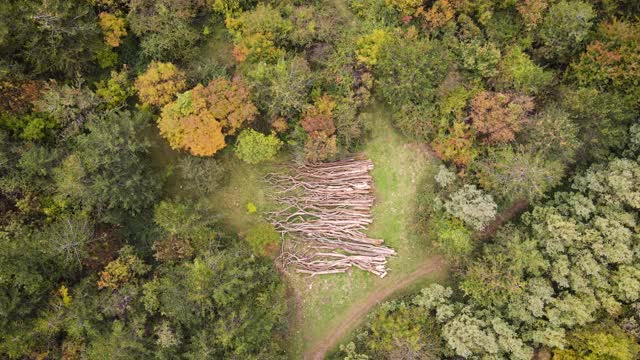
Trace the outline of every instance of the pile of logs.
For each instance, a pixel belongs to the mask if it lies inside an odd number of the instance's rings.
[[[395,254],[394,250],[381,245],[383,240],[370,238],[365,233],[372,220],[371,211],[374,202],[372,178],[369,172],[373,169],[373,164],[370,160],[355,157],[329,163],[305,164],[294,164],[287,167],[284,171],[267,175],[266,179],[273,187],[273,196],[280,209],[267,214],[268,219],[283,236],[283,251],[279,258],[284,266],[292,266],[297,272],[315,275],[345,272],[353,266],[382,277],[387,274],[386,263],[388,257]]]

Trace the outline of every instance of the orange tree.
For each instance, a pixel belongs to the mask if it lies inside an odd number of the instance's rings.
[[[471,111],[470,118],[473,128],[484,137],[483,139],[486,143],[493,144],[509,142],[514,140],[517,133],[523,129],[527,114],[533,110],[534,104],[532,98],[524,96],[519,96],[507,94],[490,92],[484,91],[475,96],[471,103]]]
[[[258,111],[250,99],[249,88],[237,77],[230,81],[223,78],[213,79],[206,87],[200,84],[191,90],[179,95],[177,100],[165,106],[159,119],[158,124],[161,134],[169,143],[172,148],[186,150],[196,156],[211,156],[226,145],[225,140],[225,135],[233,135],[246,123],[254,119]]]

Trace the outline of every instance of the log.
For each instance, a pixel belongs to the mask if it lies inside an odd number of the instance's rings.
[[[341,273],[355,267],[382,277],[386,276],[387,272],[386,268],[387,258],[396,254],[393,249],[383,246],[383,240],[369,238],[366,234],[368,226],[372,222],[371,209],[375,200],[373,193],[373,181],[369,172],[373,169],[373,162],[361,156],[355,156],[340,161],[313,164],[295,163],[282,168],[282,172],[268,174],[264,179],[273,189],[271,197],[282,207],[267,214],[267,217],[284,238],[292,240],[283,245],[281,254],[278,259],[283,268],[292,267],[298,272],[313,276],[317,275]]]

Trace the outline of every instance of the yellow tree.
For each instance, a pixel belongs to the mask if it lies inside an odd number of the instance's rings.
[[[137,78],[134,84],[140,99],[143,104],[147,104],[155,106],[162,106],[167,104],[174,100],[176,94],[186,89],[186,74],[171,63],[164,63],[154,61],[149,66],[146,71]]]
[[[116,16],[107,12],[101,12],[99,15],[99,24],[104,35],[105,42],[112,47],[118,47],[121,43],[121,38],[127,35],[126,26],[124,18]]]
[[[200,84],[193,89],[178,96],[177,100],[164,107],[158,123],[161,135],[166,138],[172,148],[186,150],[197,156],[210,156],[226,146],[225,136],[235,134],[239,128],[256,117],[257,110],[251,101],[249,90],[240,79],[236,77],[231,81],[221,78],[212,80],[206,87]]]

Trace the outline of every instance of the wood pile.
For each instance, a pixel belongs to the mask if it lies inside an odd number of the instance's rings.
[[[295,164],[288,166],[283,172],[267,174],[266,180],[272,185],[275,202],[281,205],[280,209],[267,214],[268,219],[283,236],[283,250],[279,259],[285,267],[292,266],[297,272],[314,275],[342,273],[354,266],[383,278],[387,273],[387,258],[396,253],[393,249],[382,246],[383,240],[370,238],[366,234],[367,226],[372,222],[371,211],[374,201],[372,178],[370,172],[373,168],[373,163],[367,159],[355,157],[329,163],[303,164]]]

